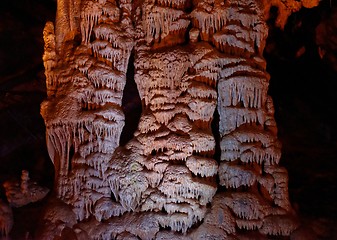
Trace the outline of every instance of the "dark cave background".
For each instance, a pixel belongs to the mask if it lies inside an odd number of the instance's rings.
[[[303,222],[320,233],[319,239],[337,239],[335,231],[337,224],[337,93],[337,1],[323,0],[317,8],[305,9],[291,15],[284,30],[273,27],[273,18],[269,21],[270,31],[265,52],[268,65],[267,69],[271,76],[269,93],[273,98],[275,106],[275,116],[279,131],[278,136],[283,145],[281,165],[286,167],[289,173],[289,191],[292,204]],[[0,4],[0,149],[0,198],[5,200],[2,184],[5,180],[19,178],[23,168],[29,170],[30,178],[51,189],[53,184],[53,166],[47,153],[45,139],[45,127],[40,112],[40,104],[46,97],[44,70],[42,61],[43,47],[42,31],[46,21],[54,21],[56,10],[56,0],[2,0]],[[30,205],[14,210],[15,224],[11,235],[13,239],[22,239],[24,235],[29,237],[36,227],[43,202]],[[127,117],[126,124],[131,124],[135,114],[140,113],[140,104],[135,87],[131,84],[125,95],[124,108]],[[272,9],[272,15],[277,15],[277,9]]]

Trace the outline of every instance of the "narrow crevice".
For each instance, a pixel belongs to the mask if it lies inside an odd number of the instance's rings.
[[[132,139],[137,128],[142,110],[142,104],[136,84],[134,78],[135,69],[134,68],[134,56],[132,53],[129,60],[128,67],[126,77],[126,83],[123,94],[122,104],[122,108],[125,115],[125,125],[121,134],[120,141],[120,146],[124,146],[126,143]]]

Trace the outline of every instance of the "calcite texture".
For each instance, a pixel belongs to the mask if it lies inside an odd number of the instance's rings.
[[[195,1],[181,0],[136,1],[92,0],[59,0],[56,24],[47,23],[44,31],[45,47],[44,62],[47,81],[48,99],[41,104],[41,113],[45,121],[48,151],[55,167],[55,194],[57,199],[48,205],[40,237],[44,239],[69,239],[69,235],[82,239],[249,239],[275,235],[289,236],[298,226],[288,198],[288,179],[286,170],[278,165],[281,153],[274,116],[272,99],[267,95],[269,76],[266,70],[266,62],[262,56],[268,31],[266,24],[270,7],[274,5],[280,8],[279,26],[283,25],[288,13],[309,5],[308,1],[274,1],[232,0],[228,1],[208,0]],[[129,64],[134,64],[134,78],[142,103],[142,113],[133,138],[124,146],[118,146],[125,119],[122,109],[122,100]],[[212,131],[211,124],[215,114],[219,116],[215,137]],[[218,147],[221,156],[215,158]]]

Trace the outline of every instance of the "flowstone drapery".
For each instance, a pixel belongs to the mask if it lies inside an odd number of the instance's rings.
[[[55,192],[57,200],[53,201],[46,210],[44,226],[39,237],[48,239],[60,236],[66,239],[71,234],[79,239],[241,239],[262,238],[269,235],[289,236],[298,226],[293,214],[288,197],[287,171],[278,165],[281,152],[278,140],[272,100],[267,94],[269,77],[266,71],[266,63],[262,55],[267,35],[266,14],[271,5],[283,6],[286,13],[299,9],[302,3],[297,1],[265,2],[256,0],[204,1],[172,0],[165,1],[63,0],[59,0],[55,30],[52,23],[47,23],[44,31],[45,47],[44,62],[46,71],[48,98],[41,106],[41,112],[46,122],[48,151],[55,166]],[[118,145],[124,123],[124,115],[121,107],[129,61],[132,51],[134,55],[135,81],[144,107],[134,138],[122,147]],[[211,125],[216,108],[219,115],[219,139],[214,138]],[[221,149],[220,159],[215,159],[217,141]]]

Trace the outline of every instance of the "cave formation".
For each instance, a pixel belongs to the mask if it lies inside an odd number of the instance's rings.
[[[266,21],[270,6],[279,5],[280,13],[276,22],[282,26],[291,12],[299,9],[305,2],[217,1],[147,1],[134,3],[130,1],[59,1],[55,26],[49,22],[44,29],[45,48],[44,59],[48,98],[40,107],[47,129],[47,141],[48,151],[55,167],[55,191],[57,198],[67,205],[72,221],[62,223],[77,233],[93,239],[123,239],[127,238],[160,239],[190,238],[195,239],[219,239],[244,236],[251,234],[289,236],[298,226],[288,198],[288,179],[286,170],[278,165],[280,153],[272,99],[267,95],[269,76],[266,72],[266,62],[262,56],[268,31]],[[133,53],[134,77],[143,105],[142,113],[134,137],[124,146],[118,146],[125,119],[121,106],[131,52]],[[46,231],[43,236],[62,235],[63,229],[55,216],[46,213]],[[218,139],[213,138],[211,123],[216,108],[219,116]],[[219,163],[213,158],[217,140],[221,152]],[[55,232],[50,232],[51,225],[55,225]]]
[[[274,116],[273,102],[267,93],[269,77],[263,53],[268,32],[267,22],[271,6],[278,6],[279,14],[275,24],[283,28],[288,16],[302,7],[313,7],[318,4],[311,1],[284,1],[280,2],[246,1],[205,2],[171,1],[119,2],[103,1],[59,1],[55,26],[48,21],[44,30],[45,47],[44,60],[48,99],[41,104],[41,113],[45,121],[48,151],[55,167],[55,183],[54,192],[57,199],[47,207],[40,237],[60,236],[67,240],[69,230],[79,239],[203,239],[252,238],[261,239],[267,236],[289,236],[300,226],[288,199],[287,171],[278,165],[281,153]],[[142,110],[137,129],[126,144],[120,145],[121,132],[127,127],[122,107],[123,93],[131,64],[134,69],[134,78],[142,104]]]

